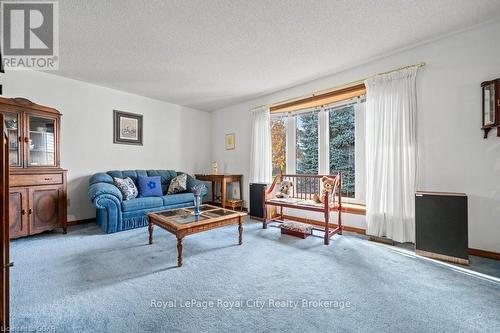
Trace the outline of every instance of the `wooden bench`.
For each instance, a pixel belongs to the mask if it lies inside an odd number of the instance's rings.
[[[324,175],[283,174],[276,176],[271,186],[266,190],[264,190],[263,202],[264,210],[263,229],[266,229],[268,224],[275,222],[282,223],[285,221],[284,214],[284,209],[290,209],[317,212],[324,214],[324,223],[302,222],[312,225],[313,230],[319,230],[324,232],[324,244],[329,246],[330,238],[336,234],[342,235],[342,177],[340,172],[335,175],[325,175],[335,180],[332,194],[326,193],[323,204],[314,203],[313,199],[315,194],[320,194],[321,188],[321,179]],[[280,183],[285,180],[291,181],[293,184],[290,197],[286,199],[275,199],[275,193]],[[276,215],[268,217],[268,206],[278,207],[279,211]],[[330,224],[330,212],[338,212],[336,225]]]

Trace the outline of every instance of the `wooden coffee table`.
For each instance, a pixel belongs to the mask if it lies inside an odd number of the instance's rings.
[[[239,238],[239,245],[242,244],[243,225],[246,213],[242,212],[238,212],[205,204],[201,206],[201,213],[198,217],[193,214],[194,207],[174,209],[156,212],[147,214],[149,221],[148,227],[149,235],[149,244],[153,244],[153,232],[154,224],[166,230],[175,235],[177,239],[178,259],[178,267],[181,267],[183,263],[182,252],[183,248],[182,241],[185,236],[206,231],[213,229],[222,227],[233,224],[238,224]]]

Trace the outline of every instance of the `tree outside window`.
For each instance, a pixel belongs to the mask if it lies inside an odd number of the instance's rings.
[[[271,118],[271,132],[272,154],[272,171],[273,177],[281,173],[285,173],[286,167],[286,122],[287,116],[277,116]]]
[[[296,174],[318,174],[318,112],[312,112],[310,113],[300,114],[296,116]]]
[[[296,116],[296,174],[318,174],[319,155],[318,124],[319,114],[317,111],[308,113],[300,114]],[[317,188],[315,181],[308,178],[298,178],[296,186],[298,193],[316,194]]]
[[[342,173],[343,187],[343,195],[354,198],[355,194],[355,110],[353,105],[346,106],[329,109],[329,138],[329,156],[330,174]]]

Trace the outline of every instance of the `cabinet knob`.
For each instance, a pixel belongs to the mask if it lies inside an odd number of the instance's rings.
[[[8,267],[13,267],[14,266],[14,262],[10,262],[4,266],[7,268]]]
[[[19,136],[18,138],[19,142],[22,142],[23,141],[22,136]]]
[[[27,137],[25,137],[24,140],[25,143],[28,143],[29,142],[29,138]]]
[[[51,180],[53,179],[49,177],[43,179],[47,181]]]
[[[32,212],[32,210],[31,207],[28,211],[28,215],[29,213],[31,216]]]
[[[26,213],[26,212],[23,208],[21,211],[21,215],[25,215]]]

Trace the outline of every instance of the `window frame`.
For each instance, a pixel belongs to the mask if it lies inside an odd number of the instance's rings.
[[[299,110],[284,112],[273,112],[271,116],[280,114],[280,116],[286,113],[286,174],[296,174],[296,116],[300,114],[318,111],[318,174],[330,174],[330,170],[329,113],[329,109],[340,107],[350,104],[354,104],[355,119],[355,195],[353,198],[343,197],[342,202],[353,204],[365,205],[365,160],[364,141],[365,137],[364,122],[364,114],[366,95],[363,95],[350,98],[317,107],[307,108]]]

